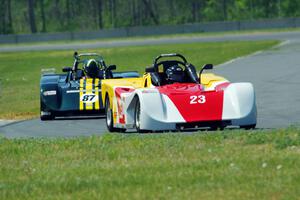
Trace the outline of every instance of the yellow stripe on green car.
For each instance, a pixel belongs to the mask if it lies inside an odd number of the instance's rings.
[[[99,79],[95,79],[95,85],[94,89],[96,97],[95,95],[95,97],[97,100],[95,103],[95,110],[99,110],[100,109],[99,100]]]
[[[84,108],[84,104],[82,100],[84,87],[84,81],[86,80],[82,79],[80,81],[80,86],[79,90],[80,88],[79,102],[80,106],[79,110],[82,111]]]
[[[86,90],[85,95],[94,95],[93,92],[93,79],[89,78],[87,79],[86,80]],[[85,101],[86,109],[87,110],[93,110],[93,105],[94,103],[90,101]],[[86,97],[89,98],[89,97],[90,96]]]

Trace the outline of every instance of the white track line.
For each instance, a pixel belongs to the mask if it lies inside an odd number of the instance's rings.
[[[0,127],[3,126],[7,125],[11,123],[16,122],[16,120],[4,120],[0,119]]]

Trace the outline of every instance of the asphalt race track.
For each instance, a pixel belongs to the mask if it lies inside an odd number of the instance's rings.
[[[228,63],[215,69],[214,72],[224,76],[233,82],[253,82],[256,93],[258,116],[257,128],[276,128],[285,127],[291,125],[300,125],[300,56],[300,37],[299,39],[286,41],[282,46],[244,58],[238,59],[232,63]]]
[[[107,132],[105,121],[105,117],[101,117],[97,118],[85,119],[76,118],[60,119],[52,121],[41,121],[40,119],[36,119],[16,122],[10,123],[0,127],[0,134],[4,134],[5,136],[10,138],[23,137],[58,137],[63,136],[63,137],[86,136],[97,135]]]
[[[250,35],[248,39],[246,36],[243,40],[279,39],[283,41],[282,45],[266,51],[257,53],[243,58],[239,58],[219,66],[212,71],[224,76],[233,82],[253,82],[256,91],[258,112],[258,128],[273,128],[286,127],[293,124],[298,126],[300,122],[300,32],[291,32],[293,33],[261,34]],[[65,137],[80,136],[99,135],[107,132],[104,118],[82,119],[70,118],[72,119],[61,119],[53,121],[42,122],[38,119],[16,122],[4,125],[0,125],[0,133],[9,138],[20,137],[56,137],[61,136]],[[220,36],[211,41],[223,41],[227,38],[232,41],[232,37],[225,36],[222,40]],[[242,40],[238,36],[237,40]]]

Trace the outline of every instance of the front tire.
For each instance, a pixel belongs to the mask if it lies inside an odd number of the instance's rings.
[[[141,121],[140,117],[141,115],[141,111],[140,102],[138,98],[137,98],[135,107],[135,111],[134,115],[135,123],[136,131],[139,133],[145,133],[149,131],[145,130],[141,129]]]
[[[211,126],[209,130],[213,131],[217,131],[218,130],[223,131],[224,130],[226,126]]]
[[[257,124],[251,124],[253,125],[248,125],[240,126],[240,128],[248,130],[255,129],[256,125]]]
[[[110,102],[108,97],[106,97],[105,104],[105,108],[106,120],[106,124],[107,128],[109,131],[110,132],[124,132],[127,130],[125,129],[115,128],[114,125],[113,117],[113,113],[111,108],[110,106]]]
[[[55,117],[51,114],[52,115],[40,115],[41,122],[42,121],[47,121],[54,120]]]
[[[41,121],[46,121],[53,120],[55,119],[55,115],[49,110],[50,111],[45,111],[48,110],[44,108],[46,107],[45,105],[41,100],[40,103],[40,117]],[[49,113],[48,115],[44,115],[41,113]]]

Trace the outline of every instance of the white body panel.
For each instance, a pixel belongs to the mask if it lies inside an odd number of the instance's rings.
[[[179,112],[174,104],[166,95],[160,94],[158,90],[154,88],[149,89],[139,89],[135,90],[132,94],[127,97],[124,103],[124,108],[126,115],[126,123],[125,128],[134,128],[134,115],[136,99],[135,97],[138,97],[140,102],[141,108],[141,128],[148,130],[172,130],[176,129],[176,123],[181,123],[185,121]]]
[[[223,109],[222,119],[225,120],[232,120],[232,125],[239,126],[244,126],[256,124],[257,115],[256,106],[256,101],[254,89],[252,84],[250,83],[235,83],[231,84],[226,88],[224,92]]]

